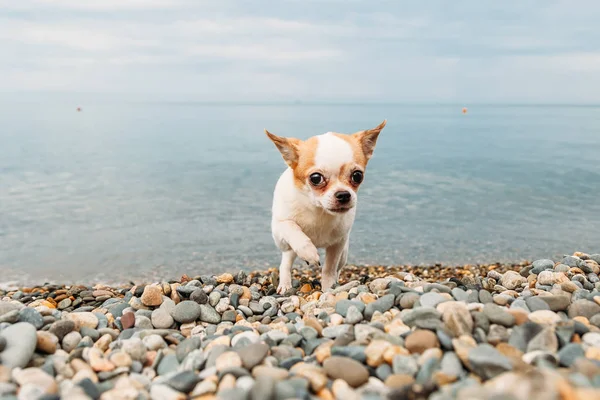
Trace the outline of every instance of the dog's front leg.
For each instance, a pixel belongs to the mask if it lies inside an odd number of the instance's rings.
[[[277,289],[277,293],[284,294],[288,290],[292,288],[291,273],[291,269],[296,256],[294,250],[282,251],[282,258],[281,263],[279,269],[280,272],[279,277],[279,284]]]
[[[273,235],[278,245],[283,252],[280,267],[280,282],[278,288],[278,293],[283,293],[291,288],[291,268],[296,255],[302,259],[309,265],[313,265],[320,266],[319,255],[317,249],[309,238],[295,222],[287,220],[282,221],[273,221]]]
[[[322,277],[321,282],[322,290],[324,291],[332,287],[338,281],[338,273],[341,268],[340,264],[345,264],[346,260],[348,247],[347,239],[326,248],[326,260],[322,270]]]

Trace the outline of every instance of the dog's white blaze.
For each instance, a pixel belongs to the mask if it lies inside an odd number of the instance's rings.
[[[337,174],[342,165],[354,162],[354,153],[349,143],[342,139],[331,133],[327,133],[322,135],[317,136],[318,140],[314,163],[316,167],[325,171],[335,174]]]

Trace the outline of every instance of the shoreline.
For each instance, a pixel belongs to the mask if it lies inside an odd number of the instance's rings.
[[[548,259],[530,262],[441,266],[348,266],[341,271],[340,284],[325,293],[320,290],[320,269],[293,269],[293,289],[282,296],[275,294],[278,278],[278,269],[193,276],[182,275],[181,279],[122,285],[69,285],[47,284],[30,287],[0,287],[0,399],[27,398],[112,399],[278,399],[297,398],[344,399],[377,398],[488,399],[501,394],[516,399],[541,397],[579,399],[600,398],[600,254],[575,253],[556,262]]]
[[[84,285],[89,286],[99,285],[110,286],[137,285],[161,282],[178,282],[182,276],[192,276],[197,277],[201,275],[191,273],[190,268],[181,268],[187,272],[176,274],[161,274],[160,270],[166,267],[159,266],[148,270],[145,274],[136,273],[134,278],[117,278],[107,279],[99,275],[91,278],[79,279],[75,278],[71,279],[55,278],[57,279],[32,278],[31,275],[40,275],[35,272],[19,272],[14,269],[10,269],[0,277],[0,291],[9,288],[14,289],[41,286],[50,284],[64,286]],[[523,259],[518,261],[479,262],[467,263],[440,263],[398,264],[347,264],[344,270],[354,270],[374,268],[395,271],[401,270],[418,272],[428,270],[445,270],[447,275],[452,270],[474,268],[487,269],[491,268],[503,270],[519,268],[532,262],[532,260]],[[273,264],[262,268],[249,267],[235,268],[215,273],[214,268],[210,270],[209,275],[218,275],[222,273],[234,273],[243,272],[247,274],[256,273],[264,273],[278,269],[278,265]],[[311,269],[297,262],[293,268],[294,273],[300,274]],[[316,268],[314,272],[320,273],[320,269]],[[194,270],[202,270],[201,266]],[[127,276],[127,271],[122,274]],[[171,270],[176,268],[167,268]]]

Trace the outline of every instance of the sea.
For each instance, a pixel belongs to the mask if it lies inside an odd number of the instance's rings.
[[[351,234],[349,262],[355,264],[386,265],[414,265],[510,262],[557,257],[577,251],[600,253],[600,106],[547,105],[411,104],[270,104],[123,102],[75,104],[35,102],[3,103],[0,112],[0,281],[37,282],[98,282],[139,281],[273,267],[278,266],[280,255],[270,236],[270,213],[274,184],[286,167],[279,153],[263,132],[265,128],[278,135],[305,138],[330,131],[349,133],[375,126],[387,119],[361,187],[356,221]]]

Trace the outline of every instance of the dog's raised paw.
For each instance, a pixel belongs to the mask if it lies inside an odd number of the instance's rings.
[[[317,248],[311,243],[308,243],[296,251],[298,257],[305,261],[306,265],[320,266],[320,259]]]

